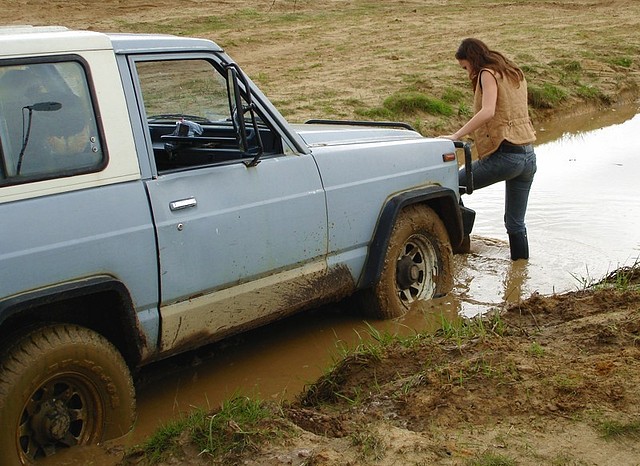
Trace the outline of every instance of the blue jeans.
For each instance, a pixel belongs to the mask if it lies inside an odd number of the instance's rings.
[[[479,189],[505,180],[505,209],[504,222],[508,234],[526,232],[525,217],[530,189],[537,169],[536,162],[536,156],[532,145],[520,146],[514,146],[503,144],[496,152],[472,163],[474,189]],[[464,168],[459,171],[459,185],[465,185],[465,172]]]

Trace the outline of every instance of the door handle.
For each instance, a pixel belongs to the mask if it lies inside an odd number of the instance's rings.
[[[193,197],[183,199],[170,202],[169,207],[171,211],[175,211],[198,206],[197,205],[197,200]]]

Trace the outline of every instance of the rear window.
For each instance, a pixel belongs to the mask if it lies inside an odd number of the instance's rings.
[[[0,184],[7,185],[80,174],[99,170],[106,163],[99,132],[98,120],[92,100],[86,72],[80,61],[75,60],[48,62],[0,65]]]

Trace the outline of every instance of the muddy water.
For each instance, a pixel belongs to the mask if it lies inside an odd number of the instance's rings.
[[[545,294],[580,288],[586,281],[598,279],[618,266],[632,264],[640,255],[640,193],[636,187],[640,169],[640,130],[638,105],[587,117],[558,122],[545,129],[539,128],[538,171],[531,195],[527,219],[532,259],[511,263],[502,221],[504,197],[502,185],[486,188],[465,199],[465,204],[478,212],[470,254],[456,257],[456,287],[450,296],[416,306],[400,321],[369,323],[378,330],[407,334],[414,331],[436,328],[441,316],[472,315],[526,298],[536,291]],[[140,443],[160,425],[196,407],[207,409],[219,406],[222,400],[236,393],[249,394],[265,399],[291,399],[309,382],[321,375],[344,346],[352,347],[368,334],[367,324],[337,307],[327,307],[309,312],[200,350],[145,368],[140,375],[138,385],[138,420],[134,432],[123,440],[125,445]],[[103,466],[116,464],[117,455],[94,447],[59,456],[45,464],[88,464]],[[122,441],[107,446],[121,452]]]
[[[640,116],[637,105],[603,113],[595,117],[567,121],[546,131],[539,131],[541,142],[536,147],[538,170],[530,196],[527,217],[531,258],[528,262],[510,263],[503,222],[504,184],[487,187],[466,198],[464,203],[478,213],[474,232],[479,238],[472,242],[474,254],[459,258],[458,296],[465,300],[460,310],[467,315],[482,311],[488,304],[498,305],[501,299],[511,303],[534,292],[549,294],[578,288],[599,279],[619,266],[632,265],[640,256],[640,192],[638,181],[640,173]]]

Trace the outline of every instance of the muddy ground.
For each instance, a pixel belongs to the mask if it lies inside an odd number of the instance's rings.
[[[640,465],[640,318],[640,268],[617,280],[618,286],[603,286],[554,296],[533,296],[519,304],[467,326],[443,329],[434,336],[426,335],[393,340],[377,335],[381,345],[375,349],[365,344],[337,364],[333,370],[313,384],[292,403],[272,407],[274,415],[257,427],[253,441],[241,452],[233,452],[212,458],[196,449],[185,435],[175,451],[159,464],[202,465],[206,464],[283,465],[543,465]],[[138,451],[122,464],[146,464]],[[230,421],[227,435],[242,435],[242,428]]]
[[[321,379],[294,403],[283,407],[267,429],[287,432],[271,442],[258,443],[240,455],[217,459],[221,462],[252,465],[469,464],[640,465],[640,386],[640,291],[605,288],[551,296],[534,296],[500,314],[471,336],[454,331],[409,342],[388,344],[380,354],[363,353],[348,357],[325,379]],[[571,93],[551,110],[536,110],[533,114],[537,126],[551,115],[637,98],[640,84],[640,3],[636,0],[513,1],[499,0],[443,1],[439,0],[341,1],[264,0],[246,1],[104,0],[100,2],[61,0],[2,0],[1,23],[56,24],[103,31],[144,31],[195,35],[210,38],[224,46],[292,122],[315,118],[358,118],[358,111],[379,107],[383,99],[401,89],[415,89],[440,97],[449,89],[462,90],[468,103],[471,97],[466,78],[452,58],[461,37],[478,36],[525,66],[530,83],[569,85],[579,78],[585,95]],[[415,115],[410,122],[429,135],[453,131],[467,116],[461,104],[454,116]],[[180,450],[164,464],[210,464],[212,460],[195,449],[185,438]],[[122,448],[110,445],[115,464],[123,458]],[[145,459],[133,453],[126,462],[144,464]],[[583,100],[596,91],[598,99]]]

